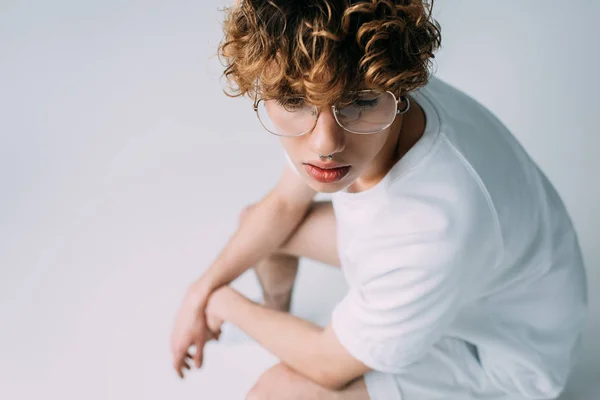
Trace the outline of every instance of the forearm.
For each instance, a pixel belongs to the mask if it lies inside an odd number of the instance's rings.
[[[250,211],[216,259],[196,283],[199,292],[207,294],[213,290],[234,280],[253,265],[277,249],[288,237],[300,222],[306,213],[307,209],[300,207],[292,207],[274,198],[267,196]]]
[[[215,299],[218,303],[216,312],[219,317],[225,321],[234,324],[255,340],[263,347],[280,359],[284,363],[312,381],[318,383],[323,380],[324,374],[322,367],[327,366],[323,356],[328,353],[323,348],[323,328],[317,325],[287,313],[273,310],[251,301],[234,290],[223,290],[216,295],[222,298]]]

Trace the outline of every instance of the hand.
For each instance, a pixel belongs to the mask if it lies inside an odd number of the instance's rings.
[[[209,296],[205,311],[209,325],[209,328],[213,331],[219,330],[224,320],[225,309],[232,304],[230,303],[233,297],[240,294],[227,284],[211,292]]]
[[[228,309],[235,307],[236,301],[240,298],[242,298],[241,294],[228,285],[224,285],[212,292],[209,296],[205,310],[208,327],[212,332],[221,332],[221,326],[225,321]]]
[[[207,326],[212,333],[217,335],[216,336],[217,341],[219,337],[221,332],[221,327],[224,322],[221,318],[214,314],[210,313],[208,306],[205,311],[206,315]]]
[[[205,318],[205,296],[199,296],[196,288],[192,286],[184,298],[176,318],[171,337],[171,348],[173,356],[173,366],[180,377],[184,378],[182,369],[190,369],[188,363],[188,359],[193,360],[197,368],[201,368],[203,361],[203,350],[205,343],[213,339],[218,339],[220,333],[220,329],[211,330]],[[196,345],[196,351],[193,357],[188,350],[191,345]],[[218,322],[211,318],[211,326],[221,328]]]

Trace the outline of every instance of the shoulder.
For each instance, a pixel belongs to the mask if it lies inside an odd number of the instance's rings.
[[[503,246],[496,213],[491,203],[487,192],[477,177],[459,158],[447,151],[434,158],[410,175],[390,183],[387,200],[377,211],[355,239],[348,256],[357,262],[371,262],[376,259],[402,259],[411,263],[432,266],[448,266],[453,263],[460,264],[465,260],[472,263],[498,264],[503,254]]]
[[[490,228],[493,232],[496,228],[496,213],[486,187],[472,165],[457,151],[449,140],[443,139],[433,155],[416,170],[407,175],[391,181],[387,189],[387,198],[372,220],[372,228],[389,226],[393,230],[407,233],[417,231],[440,235],[451,234],[467,234]]]

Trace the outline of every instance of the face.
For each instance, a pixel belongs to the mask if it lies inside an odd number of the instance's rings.
[[[325,107],[320,111],[316,125],[313,130],[301,136],[291,137],[280,137],[280,142],[306,183],[315,190],[325,193],[331,193],[339,191],[352,185],[364,187],[374,184],[383,177],[389,168],[402,117],[398,115],[391,126],[380,132],[368,134],[358,134],[347,131],[338,125],[330,107]],[[317,167],[328,168],[339,166],[349,166],[349,168],[333,169],[328,172]],[[325,156],[332,154],[332,160],[325,158],[320,161],[319,154]]]

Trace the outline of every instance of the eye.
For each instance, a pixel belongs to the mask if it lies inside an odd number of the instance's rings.
[[[279,99],[277,100],[277,104],[283,107],[286,111],[290,112],[294,112],[299,110],[303,108],[305,104],[304,99],[300,98],[282,98],[284,99]]]
[[[360,108],[371,108],[376,107],[379,102],[379,98],[374,98],[376,99],[356,99],[353,103],[353,105],[357,106]]]
[[[373,108],[379,104],[381,98],[380,93],[373,91],[366,91],[358,94],[352,103],[354,106],[365,109],[368,108]]]

